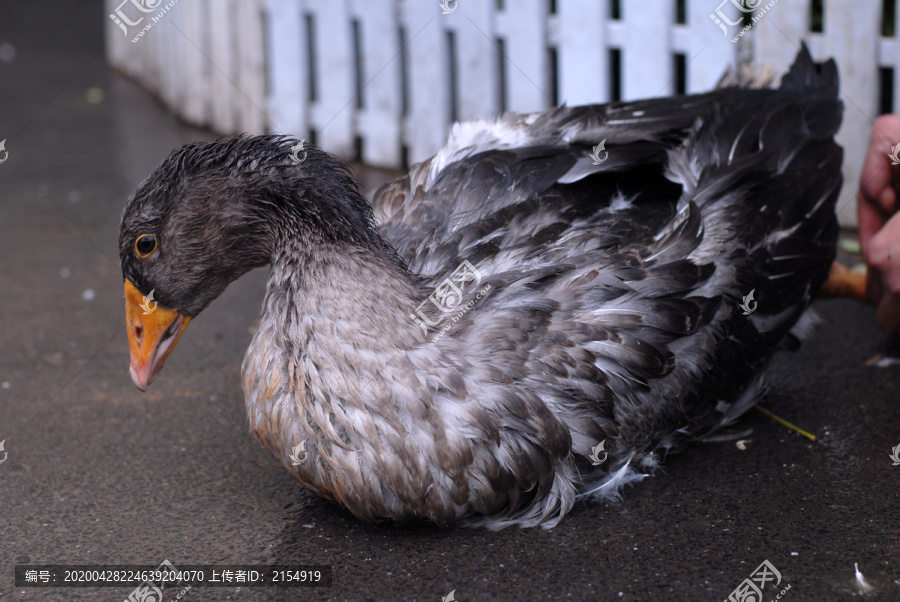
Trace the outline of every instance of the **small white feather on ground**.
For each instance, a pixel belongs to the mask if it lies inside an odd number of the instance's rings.
[[[855,576],[860,592],[864,594],[870,592],[873,588],[867,581],[861,572],[859,571],[857,563],[854,563],[855,572]]]

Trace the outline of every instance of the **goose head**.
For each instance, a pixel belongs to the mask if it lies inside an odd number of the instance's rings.
[[[124,280],[127,327],[131,358],[130,373],[134,384],[144,392],[154,379],[190,322],[242,274],[288,255],[297,263],[324,246],[336,243],[383,249],[387,248],[375,229],[371,208],[361,195],[346,166],[330,154],[307,146],[307,158],[299,165],[291,161],[291,148],[297,140],[273,135],[223,138],[215,142],[189,144],[171,153],[136,190],[125,204],[120,228],[119,251]]]

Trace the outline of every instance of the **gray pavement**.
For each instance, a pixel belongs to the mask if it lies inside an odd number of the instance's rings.
[[[782,573],[783,600],[847,600],[862,596],[853,571],[856,562],[873,589],[868,599],[900,600],[900,469],[887,457],[900,440],[900,367],[879,369],[862,365],[889,340],[875,325],[873,308],[848,301],[819,302],[824,324],[799,352],[776,357],[764,406],[820,437],[813,444],[753,410],[739,424],[754,430],[744,451],[731,442],[700,445],[668,461],[664,471],[627,490],[623,502],[579,504],[559,528],[500,531],[375,526],[361,523],[345,511],[304,491],[249,434],[237,373],[263,298],[266,270],[257,270],[236,283],[192,324],[147,395],[131,384],[117,247],[120,210],[129,193],[174,146],[214,135],[185,127],[136,85],[108,71],[102,52],[103,5],[91,2],[4,2],[0,7],[0,44],[12,43],[16,56],[0,63],[0,140],[6,138],[7,161],[0,165],[0,437],[9,456],[0,466],[0,600],[123,600],[131,589],[15,588],[14,564],[211,564],[326,564],[334,567],[334,586],[324,589],[193,588],[182,600],[439,600],[454,589],[456,600],[723,600],[766,559]],[[780,590],[769,582],[764,599],[774,599]],[[383,174],[363,170],[370,186]]]

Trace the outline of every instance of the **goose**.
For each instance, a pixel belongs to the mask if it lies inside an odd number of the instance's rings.
[[[834,209],[841,184],[842,149],[833,141],[843,112],[834,61],[815,63],[804,45],[778,88],[725,87],[703,94],[547,110],[455,125],[444,149],[377,191],[370,203],[363,197],[345,162],[310,144],[301,163],[290,158],[299,141],[286,135],[233,136],[177,148],[140,184],[124,205],[119,240],[133,383],[145,392],[191,321],[241,275],[259,266],[271,266],[259,322],[243,361],[241,377],[251,432],[303,486],[367,521],[489,527],[554,527],[581,499],[617,499],[624,486],[650,475],[668,455],[727,429],[765,393],[764,370],[777,350],[794,348],[815,323],[810,305],[832,271],[839,231]]]

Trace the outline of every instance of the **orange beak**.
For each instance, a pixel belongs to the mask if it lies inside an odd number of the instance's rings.
[[[163,308],[140,293],[129,280],[125,279],[124,289],[126,302],[126,319],[131,359],[130,374],[134,383],[141,391],[145,391],[161,369],[166,359],[174,348],[192,318],[176,310]]]

